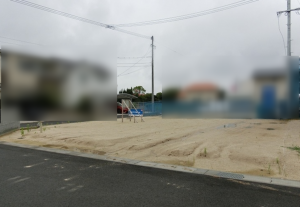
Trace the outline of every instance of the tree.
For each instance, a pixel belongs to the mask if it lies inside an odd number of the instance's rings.
[[[139,95],[137,96],[144,95],[146,91],[143,87],[144,86],[137,86],[133,88],[133,93]]]
[[[142,87],[144,86],[137,86],[133,88],[122,89],[118,92],[121,93],[125,93],[137,96],[137,99],[134,99],[131,101],[136,102],[151,102],[152,100],[152,93],[146,93],[146,90]],[[154,101],[162,101],[162,92],[160,92],[155,95],[154,96]]]
[[[133,95],[132,86],[130,90],[130,88],[128,88],[125,90],[126,89],[122,89],[119,91],[119,95],[121,93],[125,93]]]
[[[163,97],[164,101],[175,101],[178,97],[180,90],[179,88],[167,88],[169,89],[165,89],[163,92],[165,93],[163,93]]]
[[[132,86],[131,88],[127,88],[126,91],[127,95],[128,94],[134,95],[133,94]]]
[[[162,92],[160,92],[156,94],[156,97],[157,101],[162,101]]]

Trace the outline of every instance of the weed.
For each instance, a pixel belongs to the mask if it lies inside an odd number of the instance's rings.
[[[277,157],[276,162],[278,166],[279,174],[281,174],[281,170],[279,160]]]
[[[297,146],[290,147],[286,147],[291,150],[297,151],[300,156],[300,147],[296,145]]]
[[[207,149],[205,147],[204,151],[204,155],[206,158],[207,154]]]
[[[46,127],[45,128],[44,126],[43,131],[46,131]]]
[[[21,128],[21,135],[23,138],[24,134],[24,130],[25,129]]]
[[[27,132],[31,131],[30,126],[29,128],[29,124],[27,124],[27,129],[26,127],[27,131]]]

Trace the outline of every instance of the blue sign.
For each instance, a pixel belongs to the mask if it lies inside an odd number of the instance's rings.
[[[130,111],[131,115],[138,116],[142,116],[143,115],[143,111],[140,109],[130,109]]]

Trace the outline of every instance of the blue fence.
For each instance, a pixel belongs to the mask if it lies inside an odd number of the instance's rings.
[[[134,105],[137,109],[141,109],[143,112],[143,116],[148,116],[161,115],[162,113],[162,102],[153,102],[155,103],[149,102],[133,102]]]

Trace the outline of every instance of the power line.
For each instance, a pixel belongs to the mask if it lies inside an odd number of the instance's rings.
[[[127,69],[118,75],[117,76],[117,77],[123,74],[137,64],[142,60],[144,59],[145,56],[146,58],[147,53],[148,55],[149,49],[152,47],[148,47],[148,49],[144,56],[139,60]]]
[[[241,6],[259,1],[260,0],[242,0],[237,2],[229,4],[214,8],[194,13],[183,15],[172,17],[160,19],[146,21],[140,22],[131,23],[119,24],[113,24],[113,26],[120,27],[125,27],[144,26],[158,24],[171,22],[184,20],[187,19],[193,18],[210,14],[227,10]]]
[[[122,76],[128,75],[139,71],[145,68],[142,68],[137,70],[121,75],[119,75],[119,77]]]
[[[147,58],[152,58],[152,56],[147,56],[145,57],[116,57],[119,59],[134,59]]]
[[[150,37],[122,29],[118,28],[114,26],[91,20],[74,15],[60,11],[47,7],[37,4],[28,1],[22,0],[11,0],[11,1],[31,7],[41,10],[58,15],[73,19],[80,21],[98,26],[99,26],[117,31],[128,34],[143,38],[148,39],[150,39]]]
[[[6,42],[0,41],[0,43],[8,44],[15,45],[22,46],[22,45],[15,43]]]
[[[278,18],[278,28],[282,38],[284,48],[284,52],[286,56],[286,47],[284,38],[280,28],[279,19],[279,15],[277,16]]]
[[[151,64],[151,62],[146,62],[144,63],[135,63],[139,65],[142,64]],[[120,64],[126,64],[124,65],[129,64],[136,64],[134,63],[116,63],[118,64],[122,65]]]
[[[41,46],[42,46],[42,45],[35,43],[27,41],[16,39],[2,36],[0,36],[0,38],[11,40],[12,40],[25,43],[30,44]]]
[[[143,66],[133,66],[130,68],[135,67],[147,67],[152,65],[145,65]],[[116,66],[119,67],[129,67],[127,66]]]
[[[128,75],[139,71],[145,68],[140,68],[140,69],[127,73],[124,74],[124,72],[127,72],[125,71],[122,73],[118,75],[118,77]],[[164,46],[160,43],[159,45],[164,47],[169,50],[171,50],[171,51],[180,55],[186,56],[184,55],[186,54],[183,54],[179,52],[178,52],[175,50],[166,46]],[[117,58],[123,59],[127,57],[122,58],[120,57],[119,57]],[[132,57],[134,58],[138,58],[138,57]],[[153,56],[149,56],[147,57],[151,57]],[[144,57],[140,57],[139,58],[143,58]],[[138,64],[140,63],[136,63],[134,64]],[[155,44],[154,46],[156,47]],[[136,66],[139,67],[141,66]],[[149,66],[151,66],[150,64]]]
[[[179,52],[171,48],[166,46],[166,44],[164,47],[163,43],[162,45],[160,41],[159,46],[161,46],[171,51],[180,55],[185,56],[185,54]],[[155,47],[156,47],[156,46],[155,45]]]

